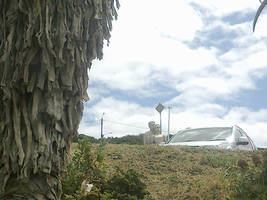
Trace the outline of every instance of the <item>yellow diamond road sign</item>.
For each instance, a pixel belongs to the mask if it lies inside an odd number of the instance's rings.
[[[156,109],[160,114],[164,108],[164,107],[160,102],[156,108]]]

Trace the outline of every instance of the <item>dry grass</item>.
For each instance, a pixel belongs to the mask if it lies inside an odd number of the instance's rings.
[[[246,151],[234,151],[199,148],[178,146],[174,146],[142,145],[112,144],[106,144],[103,151],[104,161],[107,167],[108,174],[112,174],[115,170],[115,166],[119,166],[121,169],[126,170],[132,168],[144,175],[143,180],[148,187],[148,190],[151,194],[153,200],[178,200],[182,199],[195,200],[219,200],[224,199],[228,200],[241,199],[263,199],[267,199],[267,186],[259,182],[258,179],[261,171],[263,171],[264,163],[263,159],[264,151],[256,151],[252,152]],[[246,196],[255,193],[260,193],[264,194],[261,197],[253,198]],[[72,153],[78,149],[77,144],[74,144],[71,149]],[[255,184],[251,191],[246,189]],[[247,190],[246,193],[242,193],[242,190]],[[92,148],[96,147],[96,143]]]
[[[247,162],[249,166],[254,167],[252,157],[256,155],[260,158],[262,157],[261,152],[231,151],[184,147],[165,147],[154,145],[149,145],[145,146],[141,145],[124,145],[106,144],[104,151],[105,162],[108,167],[108,171],[112,171],[114,166],[118,166],[123,169],[127,169],[132,168],[144,175],[144,182],[148,185],[148,189],[154,200],[190,199],[188,200],[201,199],[205,200],[212,199],[232,199],[231,196],[234,191],[232,184],[231,172],[235,170],[239,173],[238,161],[241,159]]]

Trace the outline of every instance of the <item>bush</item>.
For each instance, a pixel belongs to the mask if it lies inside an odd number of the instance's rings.
[[[79,141],[80,140],[87,140],[91,142],[89,143],[96,143],[98,144],[104,141],[104,142],[114,144],[123,144],[138,145],[142,145],[144,144],[143,139],[143,134],[135,135],[128,135],[121,137],[111,137],[99,139],[93,138],[95,137],[85,135],[83,134],[78,134],[73,140],[75,143]]]
[[[267,186],[267,152],[266,150],[263,154],[264,159],[263,164],[263,169],[261,175],[262,181],[263,179],[263,184]]]
[[[107,176],[106,167],[104,163],[104,159],[102,153],[104,146],[103,144],[99,144],[94,152],[92,151],[92,147],[89,141],[85,139],[78,141],[78,152],[74,153],[72,160],[67,169],[67,173],[62,180],[63,192],[65,200],[137,200],[148,199],[150,198],[149,194],[146,189],[146,185],[142,181],[142,175],[132,169],[127,170],[126,172],[122,171],[118,166],[114,174]],[[85,180],[89,183],[93,184],[93,189],[88,193],[84,193],[81,189],[81,183]]]
[[[141,181],[142,175],[137,172],[133,169],[130,169],[125,172],[124,172],[117,167],[116,169],[116,173],[112,176],[110,180],[107,181],[106,187],[105,189],[111,193],[114,193],[113,198],[120,200],[128,200],[133,199],[131,200],[140,199],[144,199],[145,197],[148,193],[146,190],[146,185]]]
[[[96,152],[93,153],[91,150],[92,147],[88,140],[79,140],[78,147],[79,151],[74,153],[72,160],[67,169],[67,175],[63,178],[62,183],[63,189],[63,193],[69,195],[73,195],[80,191],[79,190],[83,181],[86,180],[91,183],[95,185],[102,185],[105,181],[105,173],[102,152],[103,145],[99,145],[96,149]]]
[[[251,199],[259,199],[257,200],[267,199],[267,187],[265,177],[266,166],[260,167],[261,160],[258,156],[255,160],[255,155],[252,155],[252,163],[255,165],[248,165],[248,163],[244,160],[240,159],[237,164],[239,170],[238,170],[231,174],[232,181],[232,185],[234,190],[233,197],[236,199],[248,200]]]
[[[77,135],[77,136],[73,138],[73,142],[77,143],[80,139],[81,140],[85,139],[89,141],[91,142],[89,143],[100,143],[100,140],[102,139],[97,139],[91,136],[86,135],[82,134],[81,134]]]
[[[118,144],[123,144],[138,145],[142,145],[144,144],[143,139],[143,134],[139,134],[141,135],[128,135],[118,138],[119,137],[111,138],[110,137],[105,139],[105,140],[107,143]]]

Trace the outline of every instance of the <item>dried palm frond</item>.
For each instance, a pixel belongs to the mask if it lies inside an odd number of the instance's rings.
[[[260,15],[262,11],[267,4],[267,0],[262,1],[264,2],[260,1],[261,3],[260,7],[258,9],[254,18],[253,25],[253,31],[254,33],[255,29],[258,18]]]

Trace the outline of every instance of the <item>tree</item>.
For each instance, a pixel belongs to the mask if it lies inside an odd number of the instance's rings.
[[[261,4],[256,13],[255,18],[254,16],[253,27],[253,31],[254,33],[255,29],[258,18],[260,15],[262,11],[267,4],[267,0],[262,1],[260,0]]]
[[[117,18],[118,0],[0,0],[0,7],[0,132],[0,199],[61,199],[61,191],[60,174],[65,171],[67,156],[72,139],[77,132],[83,109],[83,102],[89,99],[87,95],[88,71],[91,67],[92,59],[101,59],[103,55],[102,50],[104,40],[109,40],[113,17]]]

